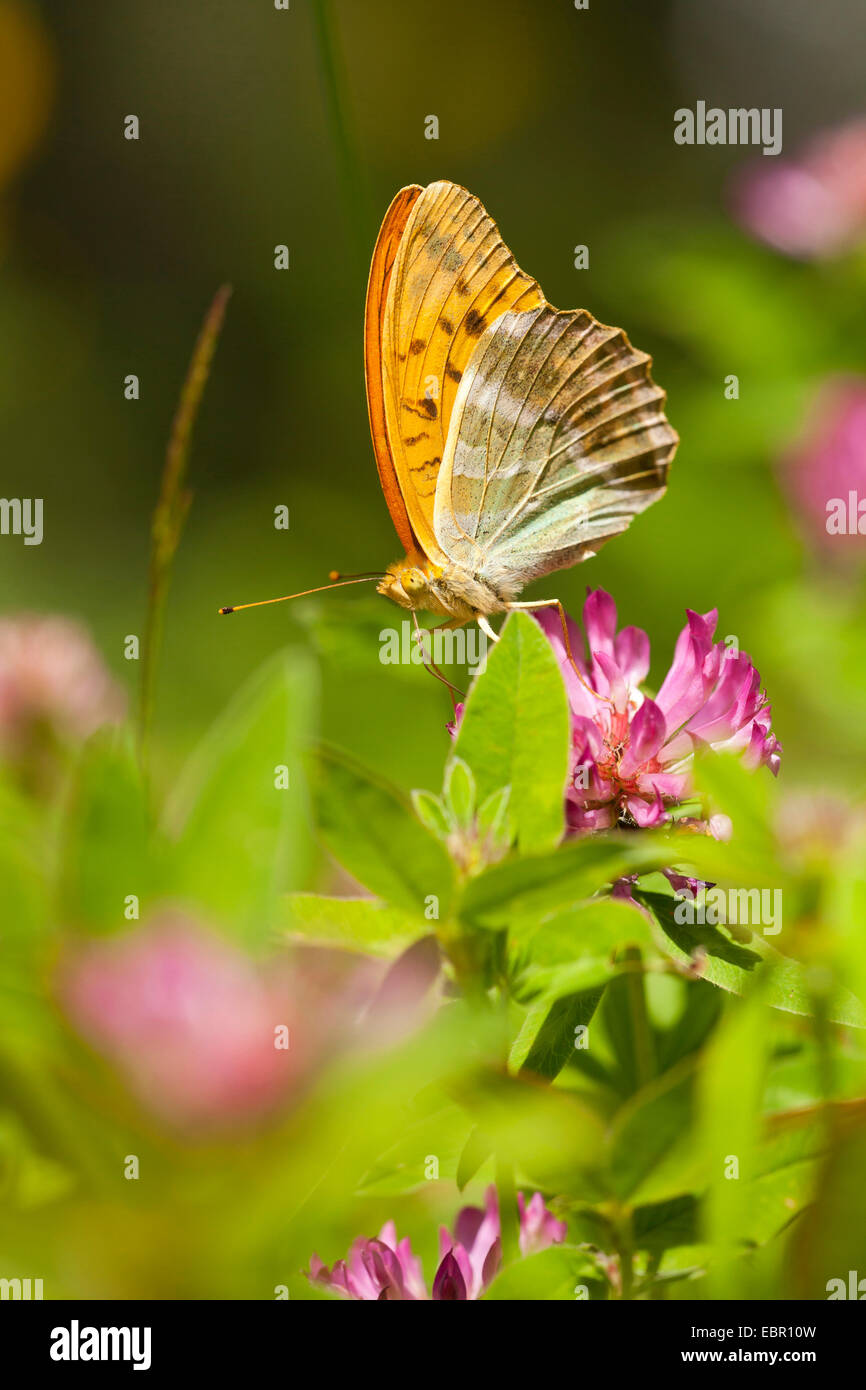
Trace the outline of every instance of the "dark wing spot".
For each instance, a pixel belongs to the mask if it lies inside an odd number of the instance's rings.
[[[409,350],[411,354],[416,355],[424,351],[426,345],[425,341],[419,338],[414,338],[410,344]]]
[[[445,374],[448,378],[456,383],[460,382],[462,378],[462,373],[460,370],[449,365],[445,369]]]
[[[429,438],[429,432],[424,431],[415,435],[406,437],[403,441],[405,445],[409,447],[413,446],[423,439]]]
[[[451,321],[445,317],[441,317],[438,322],[438,326],[449,336],[453,335],[454,331],[454,327]]]
[[[446,271],[453,273],[459,270],[463,264],[463,259],[455,248],[451,248],[445,254],[443,258],[443,266]]]
[[[471,308],[467,313],[463,321],[463,325],[467,333],[473,336],[479,336],[485,330],[486,324],[484,317],[475,309]]]
[[[420,463],[412,463],[409,470],[414,473],[421,473],[425,475],[427,481],[434,481],[436,473],[441,463],[441,456],[435,456],[431,459]]]
[[[403,409],[427,419],[433,419],[437,418],[438,410],[435,400],[429,397],[425,397],[416,403],[403,399],[401,403]]]
[[[470,292],[469,287],[464,279],[459,279],[456,283],[455,287],[459,295],[466,297]]]

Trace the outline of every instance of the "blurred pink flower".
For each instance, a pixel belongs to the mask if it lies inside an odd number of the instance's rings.
[[[521,1253],[525,1256],[539,1252],[554,1244],[563,1243],[567,1230],[566,1222],[557,1221],[545,1205],[541,1194],[536,1191],[527,1206],[522,1193],[518,1192],[517,1196],[520,1216],[520,1234],[519,1241]]]
[[[783,460],[783,482],[813,544],[822,551],[848,557],[866,551],[866,377],[837,377],[826,382],[812,404],[801,439]]]
[[[798,864],[816,862],[822,866],[821,871],[826,875],[828,861],[859,854],[858,847],[866,837],[866,806],[845,800],[835,792],[812,789],[788,796],[779,807],[777,829],[779,841],[785,853]]]
[[[788,256],[804,259],[830,258],[855,246],[866,237],[866,118],[860,118],[816,136],[797,159],[759,160],[738,173],[732,186],[732,199],[736,217],[750,233]]]
[[[668,808],[691,795],[693,755],[701,747],[741,753],[749,766],[767,765],[776,774],[782,750],[770,728],[771,709],[760,686],[760,677],[746,653],[735,653],[713,638],[717,620],[716,610],[702,616],[687,609],[688,621],[677,641],[673,663],[654,700],[639,690],[651,664],[648,634],[632,626],[617,632],[617,611],[613,599],[602,590],[590,591],[583,609],[589,660],[581,654],[582,642],[578,627],[569,619],[569,637],[577,672],[566,655],[559,617],[548,610],[535,615],[557,655],[572,709],[572,769],[566,793],[566,824],[571,833],[605,829],[621,824],[650,828],[669,820]],[[726,828],[719,822],[720,839]]]
[[[347,1261],[338,1261],[330,1272],[315,1253],[310,1260],[309,1278],[356,1300],[417,1300],[429,1298],[419,1260],[412,1253],[408,1237],[397,1243],[393,1220],[383,1227],[377,1240],[359,1238],[353,1244]],[[444,1226],[440,1232],[440,1261],[433,1281],[433,1301],[463,1301],[480,1299],[501,1267],[501,1230],[496,1189],[492,1184],[487,1190],[484,1208],[465,1207],[457,1215],[453,1236]],[[520,1220],[519,1248],[524,1257],[565,1241],[567,1224],[556,1220],[537,1192],[526,1205],[522,1192],[517,1195]]]
[[[61,616],[24,615],[0,619],[0,745],[6,751],[30,738],[35,731],[45,727],[62,739],[84,739],[103,724],[118,721],[124,713],[125,696],[110,674],[82,625]]]
[[[169,1122],[193,1125],[253,1116],[272,1108],[309,1061],[310,1047],[303,1029],[291,1027],[286,986],[271,974],[266,978],[246,955],[182,917],[165,914],[152,925],[123,938],[91,944],[67,962],[61,981],[61,999],[74,1024],[93,1046],[111,1056],[142,1101]],[[288,1049],[275,1046],[280,1024],[289,1028]]]
[[[389,965],[345,951],[295,946],[292,955],[260,965],[234,946],[178,913],[167,911],[130,936],[91,943],[68,956],[60,976],[60,1000],[75,1026],[92,1045],[115,1062],[140,1100],[162,1119],[181,1126],[221,1125],[255,1118],[273,1110],[347,1043],[371,1048],[392,1045],[422,1022],[433,1005],[427,1000],[442,963],[435,938],[423,937]]]

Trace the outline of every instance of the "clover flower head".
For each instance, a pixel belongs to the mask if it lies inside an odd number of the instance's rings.
[[[866,551],[866,507],[861,506],[866,495],[866,377],[842,376],[825,381],[810,407],[802,435],[782,461],[782,481],[811,544],[825,559],[831,555],[847,561],[853,558],[862,559]]]
[[[61,739],[76,740],[85,739],[103,724],[119,721],[126,705],[122,691],[108,671],[83,626],[60,615],[23,615],[0,619],[0,746],[11,751],[28,740],[33,731],[45,726]]]
[[[767,765],[776,774],[782,749],[771,731],[771,710],[750,657],[713,640],[718,615],[715,610],[703,615],[687,610],[688,620],[677,641],[673,662],[655,698],[645,695],[640,688],[650,668],[649,636],[636,626],[617,630],[617,611],[612,597],[600,589],[589,592],[583,612],[588,654],[583,656],[581,635],[569,619],[569,641],[573,663],[567,652],[558,615],[543,610],[535,616],[556,653],[568,693],[571,710],[572,762],[566,808],[568,829],[572,834],[620,826],[655,827],[670,819],[669,808],[687,799],[693,789],[692,771],[695,752],[702,748],[740,753],[749,766]]]
[[[800,259],[825,259],[844,253],[866,237],[866,121],[862,117],[817,135],[797,158],[756,161],[738,174],[731,189],[734,214],[749,233],[783,254]]]
[[[316,1254],[311,1257],[308,1278],[355,1300],[427,1300],[428,1294],[419,1260],[412,1253],[408,1237],[398,1242],[394,1221],[386,1222],[377,1239],[358,1238],[353,1244],[346,1260],[340,1260],[329,1270]],[[496,1186],[487,1188],[484,1208],[469,1206],[462,1209],[456,1218],[453,1234],[443,1226],[440,1231],[440,1258],[433,1282],[432,1297],[433,1301],[473,1301],[480,1298],[498,1273],[502,1261],[501,1228]],[[540,1193],[535,1193],[528,1203],[517,1193],[520,1222],[519,1246],[522,1257],[533,1254],[565,1240],[567,1227],[548,1210]]]

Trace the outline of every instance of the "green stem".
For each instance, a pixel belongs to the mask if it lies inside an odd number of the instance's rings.
[[[661,1300],[663,1296],[662,1287],[656,1280],[661,1263],[662,1253],[658,1252],[651,1253],[648,1257],[645,1275],[637,1292],[645,1292],[647,1297],[651,1301]]]
[[[172,564],[191,501],[191,494],[185,486],[192,433],[232,287],[226,284],[219,289],[210,306],[194,348],[170,432],[158,499],[152,520],[147,610],[141,655],[141,685],[138,734],[139,759],[144,770],[147,766],[159,654],[161,647],[165,607],[170,581]]]
[[[624,950],[623,959],[626,965],[625,976],[632,1030],[632,1041],[636,1084],[638,1089],[649,1083],[655,1073],[653,1038],[646,1005],[642,955],[639,947],[629,946]]]
[[[621,1285],[619,1297],[623,1300],[632,1300],[634,1292],[634,1254],[631,1210],[627,1208],[617,1208],[614,1224],[617,1254],[619,1258]]]
[[[464,997],[476,1004],[486,1000],[478,959],[478,947],[471,934],[463,930],[462,925],[458,920],[451,918],[441,924],[437,931],[440,946],[453,968],[456,981]]]
[[[827,993],[814,991],[812,996],[813,1018],[813,1031],[816,1043],[817,1065],[820,1092],[825,1108],[825,1113],[835,1098],[836,1088],[834,1061],[832,1047],[832,1028],[829,1018]]]
[[[507,1265],[519,1257],[519,1217],[513,1166],[497,1157],[496,1164],[496,1185],[499,1209],[503,1267]]]

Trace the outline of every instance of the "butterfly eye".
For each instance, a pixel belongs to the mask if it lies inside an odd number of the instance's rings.
[[[401,582],[404,592],[411,594],[419,593],[426,588],[426,581],[425,577],[421,571],[417,569],[404,570],[401,578]]]

